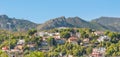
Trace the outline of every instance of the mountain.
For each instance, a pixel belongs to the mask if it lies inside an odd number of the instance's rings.
[[[63,27],[67,27],[74,28],[74,27],[79,28],[90,28],[100,30],[108,30],[120,32],[120,18],[112,17],[101,17],[94,19],[93,20],[88,22],[88,21],[83,20],[82,18],[76,17],[69,17],[67,18],[64,16],[52,19],[49,20],[42,24],[38,24],[31,22],[27,20],[12,18],[10,18],[6,15],[0,15],[0,29],[4,29],[7,30],[9,29],[13,31],[19,31],[23,30],[21,31],[26,31],[33,28],[36,28],[40,30],[47,30],[55,28]]]
[[[62,17],[58,17],[58,18],[51,19],[48,21],[38,26],[38,29],[41,30],[46,30],[60,27],[70,27],[85,28],[90,28],[100,30],[109,30],[113,31],[120,32],[120,18],[110,17],[101,17],[94,19],[93,20],[89,22],[82,19],[78,17],[71,17],[65,18],[63,15]]]
[[[37,27],[41,30],[45,30],[44,29],[46,30],[60,27],[71,27],[84,28],[88,28],[99,29],[103,29],[103,27],[102,26],[97,24],[95,26],[95,23],[91,22],[93,23],[89,22],[88,22],[78,17],[71,17],[65,18],[63,15],[62,17],[54,18],[55,19],[50,19],[50,20],[46,22],[41,25],[40,25]]]
[[[98,23],[99,24],[105,27],[106,27],[107,30],[115,31],[120,32],[120,18],[112,17],[99,17],[101,18],[97,18],[91,21],[92,22]]]
[[[9,29],[13,31],[24,30],[22,31],[28,30],[32,28],[36,28],[37,26],[38,25],[34,23],[26,20],[18,19],[14,18],[10,18],[6,15],[0,15],[0,29],[3,29],[8,30]]]

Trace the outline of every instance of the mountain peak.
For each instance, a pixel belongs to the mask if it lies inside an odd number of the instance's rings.
[[[95,22],[105,27],[109,30],[114,31],[120,31],[119,27],[120,29],[120,18],[116,17],[100,17],[91,21],[94,22]]]
[[[120,19],[119,17],[110,17],[106,16],[102,16],[97,19]]]
[[[62,17],[58,17],[58,18],[65,19],[65,16],[60,16]]]
[[[59,17],[54,19],[60,19],[58,20],[62,19],[63,20],[67,18],[64,16]]]
[[[71,17],[65,18],[65,16],[61,16],[63,17],[60,17],[53,19],[50,20],[41,25],[39,26],[41,26],[40,29],[40,30],[45,29],[51,29],[59,27],[89,27],[90,25],[90,23],[85,21],[78,17]]]
[[[9,28],[7,22],[8,24],[8,22],[12,24],[10,26],[12,31],[18,31],[19,29],[25,31],[30,29],[31,28],[36,28],[37,24],[34,23],[26,20],[22,20],[13,18],[10,18],[6,15],[0,15],[0,29],[8,30]]]
[[[0,15],[0,18],[5,18],[5,19],[9,17],[6,15]]]

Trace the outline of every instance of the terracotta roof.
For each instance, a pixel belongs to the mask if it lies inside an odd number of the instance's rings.
[[[77,41],[78,39],[77,38],[72,36],[73,37],[71,37],[67,40],[72,41]]]

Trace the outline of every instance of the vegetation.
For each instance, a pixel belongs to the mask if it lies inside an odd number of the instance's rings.
[[[106,48],[101,51],[102,52],[105,54],[101,54],[104,56],[109,57],[111,56],[114,57],[116,56],[120,57],[120,22],[120,18],[106,17],[102,17],[95,19],[90,22],[85,21],[78,17],[71,17],[65,18],[64,16],[53,19],[50,20],[44,23],[39,25],[32,22],[26,20],[22,20],[14,18],[10,18],[6,15],[0,15],[0,57],[7,57],[11,56],[16,57],[23,57],[21,56],[28,57],[55,57],[66,56],[81,57],[89,57],[89,55],[94,55],[91,53],[94,53],[94,49],[99,49]],[[36,32],[41,32],[42,30],[43,34],[42,36],[42,34],[40,35]],[[37,28],[39,30],[36,30],[36,26]],[[71,40],[72,37],[75,38]],[[22,41],[22,43],[18,43],[21,41]],[[9,55],[9,51],[11,51],[10,53]],[[95,56],[93,57],[97,57],[99,56]],[[101,33],[102,32],[104,33]],[[102,34],[99,34],[100,33]]]
[[[119,32],[103,31],[105,32],[101,35],[96,35],[95,32],[99,31],[97,30],[96,30],[88,28],[76,28],[72,29],[74,28],[59,29],[55,28],[57,29],[47,30],[44,32],[48,32],[54,35],[54,33],[60,33],[60,39],[62,39],[66,40],[65,41],[64,45],[62,42],[62,44],[58,44],[58,42],[57,42],[59,39],[57,41],[55,37],[54,39],[54,36],[45,35],[41,36],[36,35],[36,34],[38,31],[34,29],[30,30],[27,32],[12,32],[5,30],[0,30],[0,56],[8,57],[8,53],[1,48],[5,47],[9,48],[9,41],[10,43],[10,49],[15,49],[18,44],[17,43],[20,39],[24,39],[25,40],[25,44],[24,44],[22,49],[21,50],[19,49],[21,52],[16,55],[17,56],[21,55],[21,54],[25,56],[23,57],[52,57],[67,56],[72,55],[73,57],[88,56],[92,54],[94,48],[98,48],[103,47],[106,49],[104,55],[109,57],[112,56],[120,56],[120,34]],[[77,41],[75,42],[78,44],[73,43],[68,41],[68,40],[71,36],[75,36],[77,37]],[[105,40],[100,42],[97,40],[102,36],[108,36],[110,40],[106,41]],[[88,42],[82,41],[85,39],[89,39],[89,41]],[[32,47],[28,46],[29,45],[31,44],[36,46]],[[49,44],[44,44],[42,43],[46,42]],[[47,50],[42,50],[42,49],[46,49]],[[78,35],[76,36],[76,34],[80,34]],[[9,40],[10,37],[10,42]],[[46,40],[43,39],[45,38]],[[81,37],[78,37],[79,36]]]

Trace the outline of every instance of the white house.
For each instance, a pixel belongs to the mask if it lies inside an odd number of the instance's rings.
[[[20,39],[17,43],[18,44],[25,44],[25,40],[24,39]]]
[[[48,32],[38,32],[38,35],[42,37],[45,35],[48,35]]]
[[[111,39],[107,36],[100,36],[97,40],[99,41],[97,42],[108,41]]]

